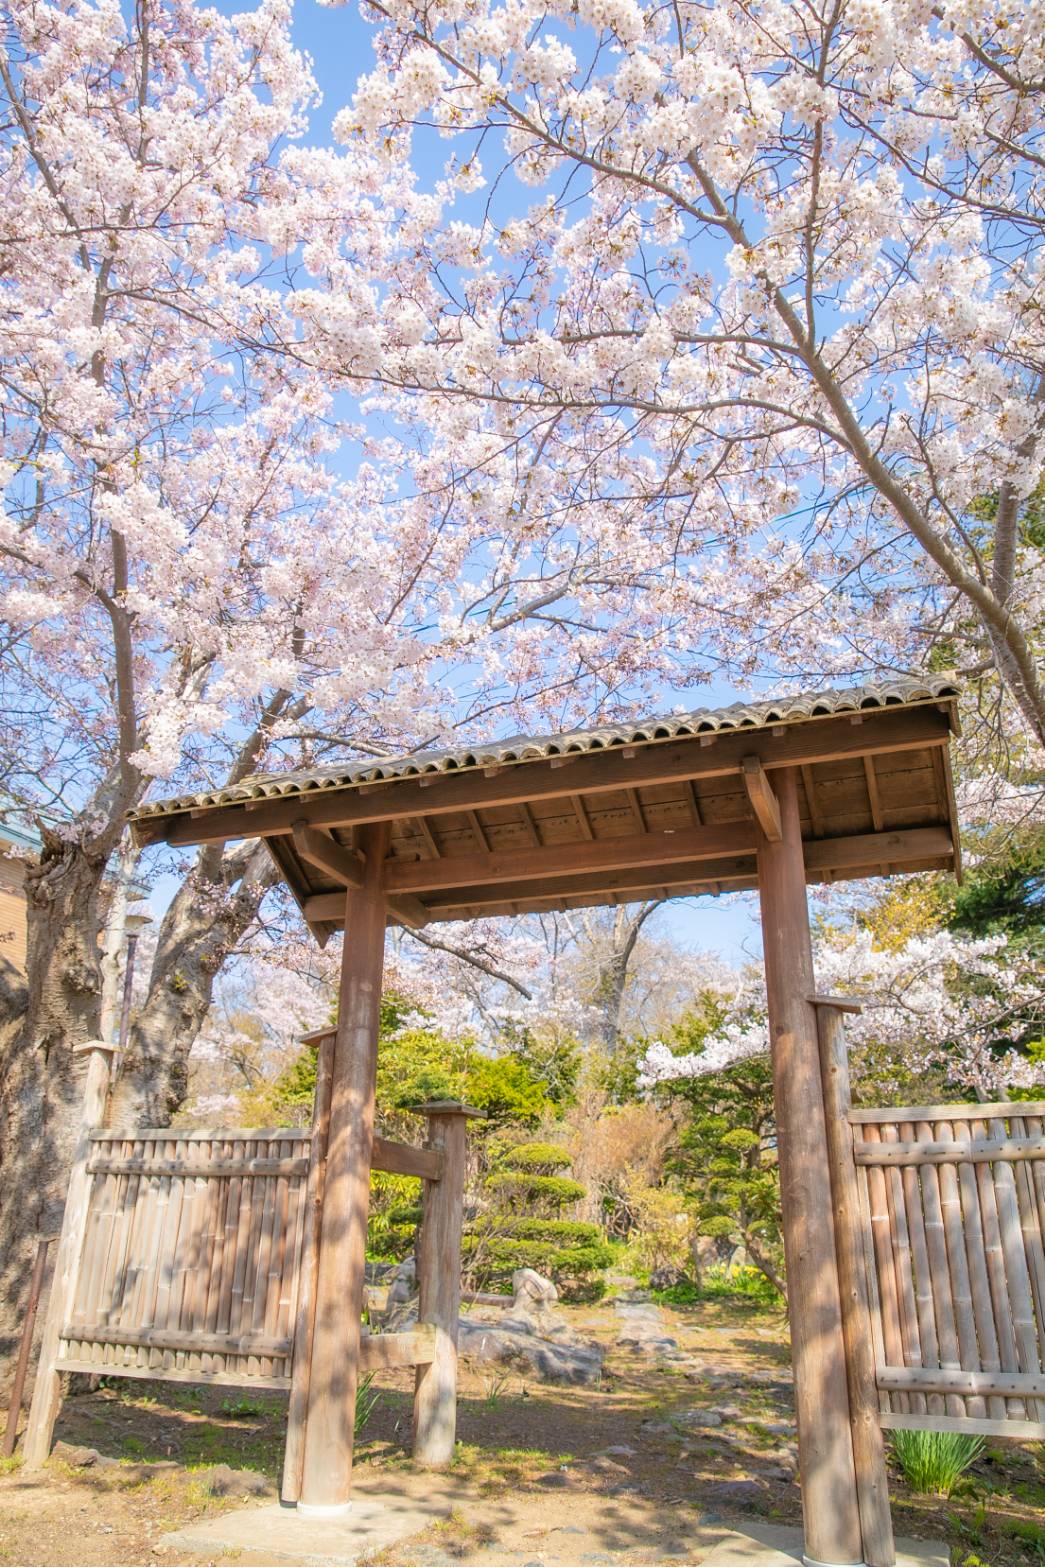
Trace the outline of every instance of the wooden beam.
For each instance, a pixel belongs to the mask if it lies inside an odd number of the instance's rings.
[[[519,878],[426,891],[424,904],[415,898],[427,921],[447,917],[446,909],[479,909],[483,904],[501,906],[511,901],[618,893],[635,898],[661,887],[667,888],[705,884],[732,883],[727,890],[738,890],[736,883],[752,887],[757,885],[753,851],[708,860],[658,861],[646,866],[612,866],[600,871],[564,872],[555,850],[545,850],[561,873],[550,870],[538,881]],[[872,834],[804,844],[808,882],[822,881],[827,874],[858,874],[881,863],[885,850]],[[887,834],[889,855],[906,861],[950,863],[951,849],[945,828],[913,829]],[[309,923],[340,923],[343,900],[340,894],[318,894],[306,899],[302,908]],[[660,834],[659,841],[670,843],[684,834]],[[447,867],[463,856],[439,862]],[[601,845],[632,840],[599,840]],[[539,851],[506,851],[512,856]]]
[[[461,1295],[461,1242],[463,1221],[467,1118],[473,1113],[465,1105],[444,1108],[431,1104],[426,1107],[429,1147],[439,1155],[444,1177],[438,1184],[426,1183],[423,1189],[422,1221],[417,1245],[418,1319],[434,1336],[434,1352],[428,1364],[420,1367],[416,1376],[412,1427],[414,1460],[425,1467],[446,1469],[453,1460],[456,1432],[457,1357]]]
[[[387,898],[387,911],[393,921],[410,929],[421,929],[428,921],[428,913],[423,903],[415,897],[402,894]],[[304,907],[313,902],[309,898]]]
[[[298,820],[292,826],[292,841],[299,857],[346,887],[362,887],[366,870],[364,858],[358,851],[339,844],[328,834],[317,829],[304,820]]]
[[[431,858],[439,858],[441,853],[439,846],[425,816],[418,816],[413,819],[424,842]]]
[[[828,1153],[852,1437],[864,1562],[869,1567],[895,1567],[895,1551],[888,1492],[888,1476],[880,1423],[870,1299],[864,1255],[863,1219],[857,1170],[853,1158],[853,1136],[847,1117],[852,1102],[843,1014],[860,1008],[844,1001],[837,1005],[825,997],[812,997],[817,1019]]]
[[[884,828],[884,820],[882,811],[877,777],[874,762],[871,757],[865,756],[863,762],[871,816],[873,825],[876,832],[881,832]]]
[[[479,849],[483,852],[489,852],[491,847],[489,838],[475,810],[468,810],[465,814]]]
[[[809,872],[838,872],[891,862],[903,863],[908,861],[952,856],[953,849],[948,829],[941,827],[929,827],[851,836],[805,843],[804,854],[808,881],[818,879]]]
[[[574,873],[696,861],[741,853],[755,853],[754,833],[750,824],[742,822],[718,827],[659,833],[642,833],[614,838],[550,845],[540,848],[496,851],[486,855],[459,855],[435,861],[390,861],[386,867],[386,886],[390,895],[405,892],[416,895],[443,889],[511,881],[538,880]]]
[[[436,1333],[427,1324],[419,1324],[414,1330],[363,1335],[360,1348],[360,1360],[363,1371],[371,1371],[429,1365],[436,1356]]]
[[[373,1146],[372,1168],[387,1173],[419,1177],[431,1181],[438,1181],[442,1175],[442,1156],[438,1150],[417,1148],[375,1136]]]
[[[813,836],[820,837],[824,835],[825,826],[817,794],[811,765],[804,765],[800,770],[808,808],[808,812]]]
[[[571,796],[570,800],[582,837],[591,842],[595,836],[584,802],[580,796]]]
[[[756,756],[746,756],[742,763],[742,778],[747,795],[759,827],[767,839],[772,842],[779,842],[782,834],[779,805],[760,758]]]
[[[138,843],[165,841],[178,847],[238,838],[291,834],[294,822],[305,818],[314,826],[344,826],[583,794],[603,793],[682,780],[735,775],[745,755],[758,755],[765,769],[946,745],[952,732],[949,718],[934,706],[889,709],[868,715],[866,723],[854,727],[844,717],[810,720],[788,727],[779,736],[766,729],[714,735],[715,745],[703,746],[698,738],[643,746],[630,761],[614,750],[577,755],[554,769],[545,761],[508,764],[489,777],[479,768],[434,777],[423,786],[416,778],[389,781],[364,794],[358,786],[212,808],[164,818],[143,818],[132,825]]]

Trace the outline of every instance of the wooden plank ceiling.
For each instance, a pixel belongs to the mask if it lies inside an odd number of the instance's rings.
[[[689,736],[483,767],[479,766],[203,807],[176,801],[133,823],[140,840],[182,845],[263,836],[311,928],[322,939],[343,924],[344,888],[361,880],[361,859],[352,837],[363,822],[391,821],[391,846],[385,874],[391,918],[406,925],[589,906],[663,895],[675,897],[756,888],[756,822],[775,837],[773,771],[786,765],[799,768],[802,827],[810,883],[923,870],[960,868],[948,746],[956,725],[952,696]]]

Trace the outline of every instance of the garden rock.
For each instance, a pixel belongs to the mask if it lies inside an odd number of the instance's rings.
[[[265,1475],[253,1470],[239,1470],[223,1464],[214,1467],[207,1474],[203,1483],[206,1490],[212,1497],[239,1496],[264,1496],[272,1493],[274,1487]]]
[[[717,1409],[693,1409],[677,1417],[680,1424],[699,1429],[713,1429],[721,1427],[725,1422],[726,1415],[724,1411]]]
[[[641,1302],[618,1302],[614,1303],[621,1324],[617,1336],[617,1343],[622,1347],[629,1348],[653,1358],[672,1359],[680,1358],[681,1354],[677,1341],[666,1332],[663,1314],[657,1306]]]
[[[589,1385],[597,1383],[601,1377],[604,1357],[602,1348],[595,1344],[560,1336],[553,1341],[535,1332],[532,1322],[515,1319],[492,1324],[464,1317],[459,1324],[459,1351],[462,1356],[474,1361],[499,1364],[530,1372],[547,1381]]]

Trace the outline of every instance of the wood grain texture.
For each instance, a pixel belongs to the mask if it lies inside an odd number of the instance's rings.
[[[861,1561],[862,1541],[850,1418],[838,1272],[830,1205],[823,1196],[831,1190],[816,1018],[809,997],[815,994],[797,790],[797,771],[784,769],[773,779],[781,811],[782,839],[778,843],[759,836],[758,862],[787,1273],[806,1555],[823,1562],[848,1563]]]

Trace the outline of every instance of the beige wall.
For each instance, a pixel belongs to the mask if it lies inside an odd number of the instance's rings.
[[[13,965],[20,973],[24,973],[26,956],[26,908],[23,888],[24,866],[22,862],[8,858],[0,852],[0,955]]]

